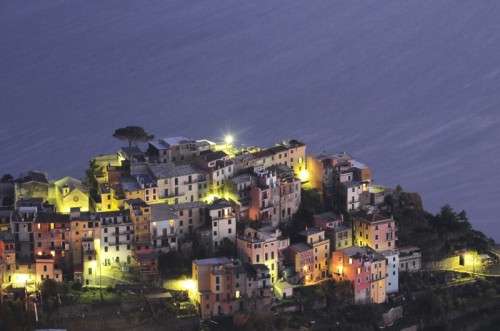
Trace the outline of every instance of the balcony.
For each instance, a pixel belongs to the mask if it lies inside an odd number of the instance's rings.
[[[129,241],[121,241],[115,242],[117,241],[111,242],[107,242],[108,246],[126,245],[127,245],[131,244],[131,240],[127,240]]]
[[[124,230],[122,231],[116,232],[112,232],[111,234],[112,236],[125,235],[129,235],[134,233],[134,230]]]
[[[181,196],[185,195],[185,192],[181,192],[183,191],[179,192],[176,193],[174,192],[169,192],[169,194],[168,195],[164,195],[163,198],[172,198]]]

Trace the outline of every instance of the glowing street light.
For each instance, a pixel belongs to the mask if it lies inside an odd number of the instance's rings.
[[[229,145],[233,143],[234,141],[234,137],[231,135],[229,134],[225,136],[225,143]]]

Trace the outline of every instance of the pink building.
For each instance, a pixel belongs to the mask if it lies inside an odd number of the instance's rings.
[[[291,260],[294,262],[295,272],[300,275],[301,279],[304,278],[302,283],[307,284],[311,282],[313,278],[314,259],[313,252],[313,248],[305,243],[297,243],[290,246],[288,250],[288,254]]]
[[[396,248],[397,232],[396,223],[392,218],[383,216],[383,215],[376,213],[368,213],[363,211],[355,214],[352,217],[353,229],[355,238],[354,243],[359,246],[368,246],[379,252],[382,251]]]
[[[354,301],[356,304],[375,303],[382,303],[386,301],[386,261],[384,256],[367,247],[352,246],[344,249],[333,252],[332,264],[333,270],[333,278],[338,281],[347,280],[352,283],[354,294]]]

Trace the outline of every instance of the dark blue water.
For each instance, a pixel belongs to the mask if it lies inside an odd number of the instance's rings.
[[[47,171],[53,180],[67,175],[81,178],[91,156],[115,152],[121,144],[110,137],[116,128],[127,125],[140,125],[159,137],[182,135],[193,138],[219,139],[229,130],[237,135],[237,144],[268,146],[283,138],[299,138],[308,143],[308,152],[347,150],[372,167],[375,183],[393,186],[400,184],[407,190],[420,192],[428,209],[434,212],[447,202],[457,210],[466,209],[473,225],[499,241],[500,229],[496,224],[500,196],[499,181],[496,176],[500,163],[500,2],[496,1],[301,1],[53,1],[34,2],[4,1],[0,3],[0,172],[13,174],[32,169]]]

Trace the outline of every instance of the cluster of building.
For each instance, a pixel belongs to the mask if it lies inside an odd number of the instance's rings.
[[[159,273],[158,255],[171,251],[178,251],[186,258],[199,257],[192,262],[192,277],[196,285],[194,295],[203,318],[244,309],[260,309],[271,305],[275,296],[284,297],[292,294],[294,287],[314,284],[331,278],[352,281],[355,303],[385,302],[388,294],[398,292],[398,272],[420,268],[420,250],[416,248],[397,249],[397,226],[394,220],[379,213],[376,206],[384,200],[386,190],[372,185],[370,169],[346,153],[306,156],[306,144],[296,140],[283,141],[270,148],[238,150],[229,144],[175,137],[150,142],[146,152],[137,147],[122,147],[117,154],[93,158],[97,169],[93,178],[97,183],[97,197],[93,199],[81,181],[68,177],[50,182],[46,173],[30,172],[1,185],[12,187],[13,206],[0,209],[0,284],[3,288],[33,286],[48,278],[58,281],[79,280],[85,285],[100,286],[104,278],[116,270],[139,270],[143,279],[155,279]],[[341,213],[330,212],[314,215],[314,225],[293,235],[293,240],[282,234],[301,205],[301,190],[303,186],[317,189],[325,201],[340,207]]]
[[[0,209],[0,283],[3,288],[10,286],[18,287],[33,286],[47,278],[59,281],[77,279],[85,285],[101,285],[102,277],[109,275],[114,267],[126,270],[137,267],[143,276],[158,275],[158,255],[172,250],[181,252],[188,257],[196,250],[201,250],[205,256],[213,256],[226,247],[236,244],[237,222],[257,220],[276,227],[283,220],[289,221],[300,205],[301,183],[297,176],[305,167],[305,144],[295,140],[284,141],[268,149],[249,148],[245,151],[238,151],[229,144],[217,144],[204,140],[193,140],[181,137],[176,137],[150,142],[146,152],[134,146],[121,148],[116,154],[93,158],[97,169],[94,174],[98,189],[98,198],[92,198],[87,187],[79,180],[69,177],[49,182],[47,174],[33,171],[20,175],[11,182],[2,183],[2,195],[11,195],[13,204]]]

